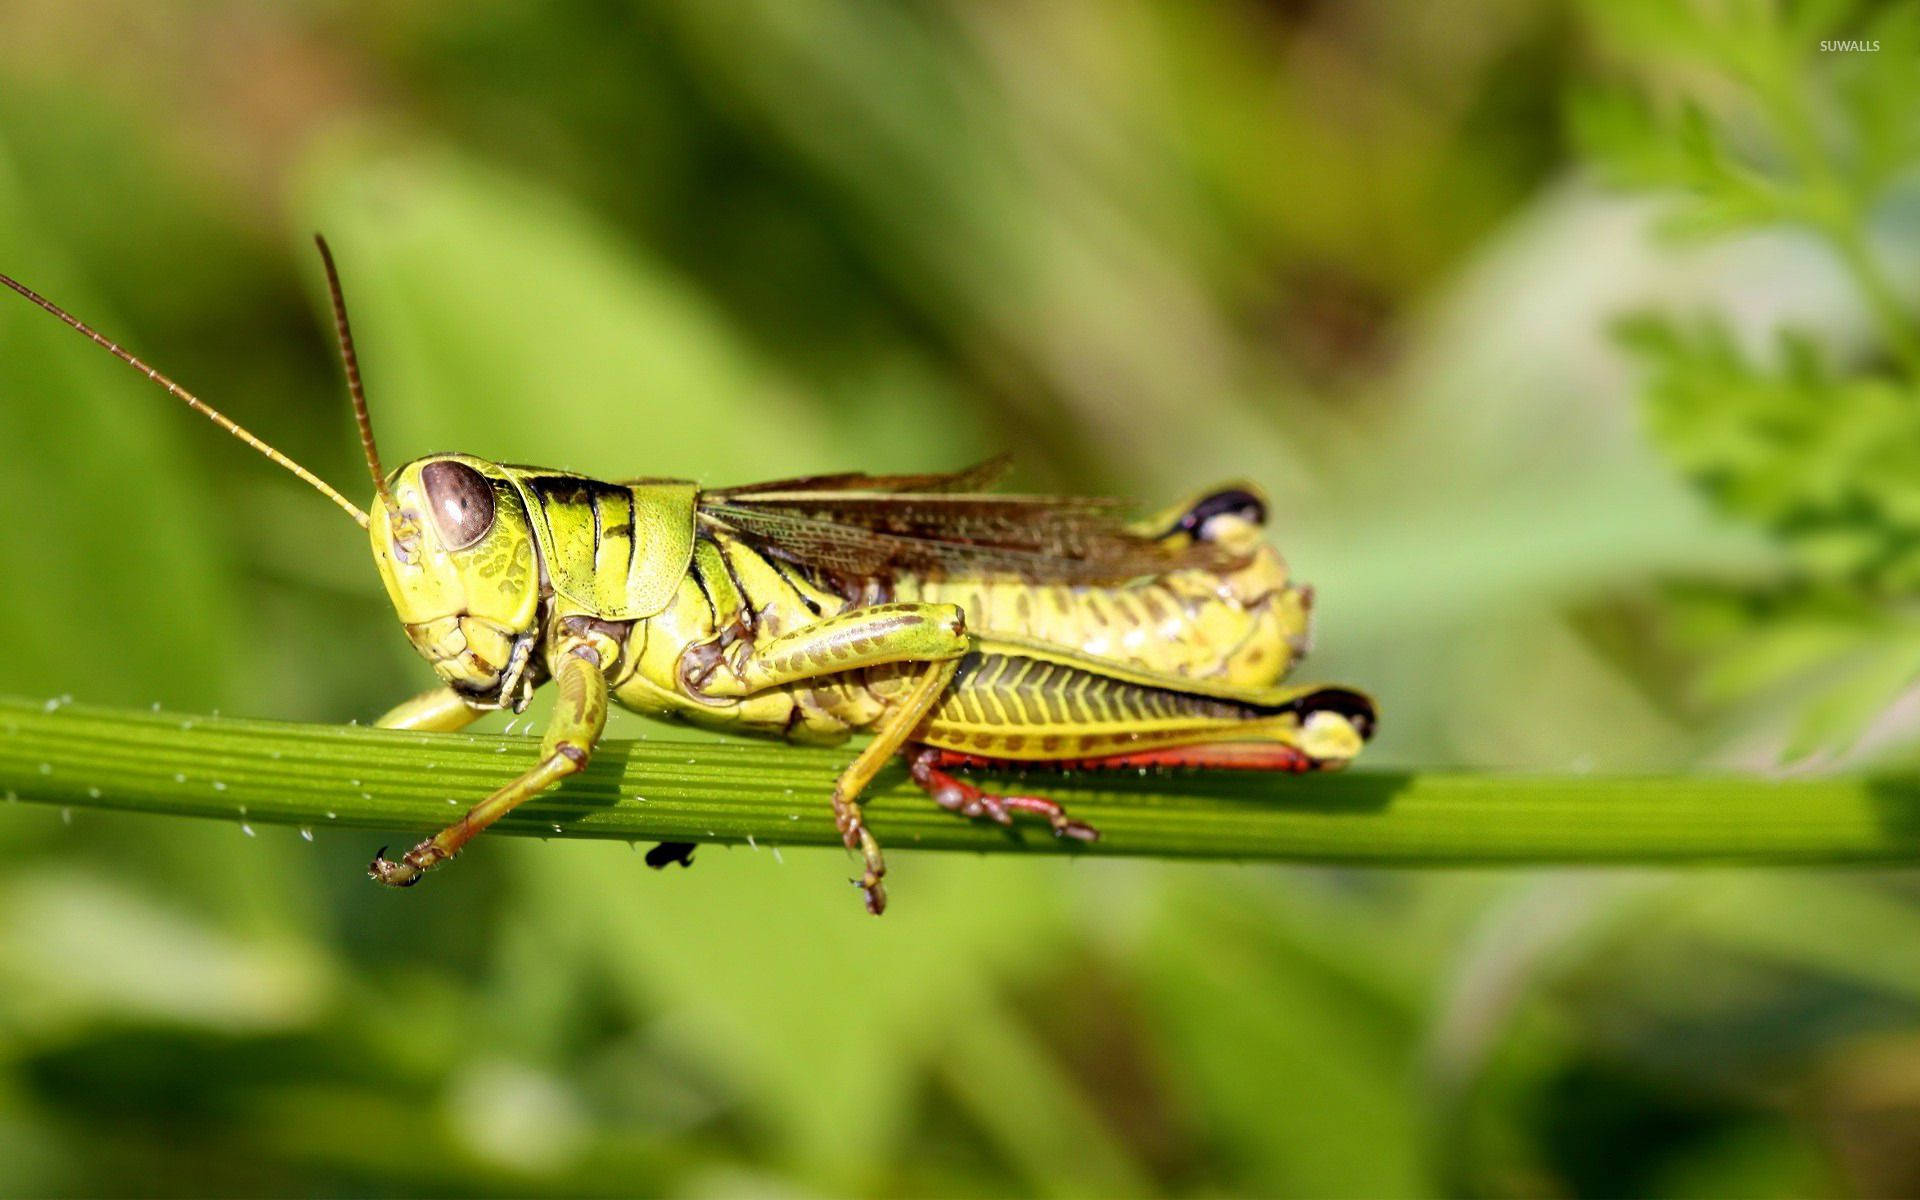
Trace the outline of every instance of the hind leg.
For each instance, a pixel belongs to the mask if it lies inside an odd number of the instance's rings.
[[[1057,836],[1088,842],[1097,841],[1101,835],[1091,824],[1071,818],[1060,803],[1045,796],[1000,794],[987,791],[949,772],[955,766],[1010,768],[1030,764],[999,760],[919,745],[906,751],[911,779],[943,809],[969,819],[988,819],[1010,828],[1015,812],[1045,818]],[[1047,763],[1058,768],[1083,770],[1110,770],[1178,768],[1300,773],[1323,769],[1332,764],[1321,763],[1294,746],[1272,742],[1206,743]]]
[[[945,753],[932,747],[920,746],[909,751],[910,777],[940,806],[963,817],[976,819],[984,817],[1004,826],[1012,826],[1015,811],[1046,818],[1056,836],[1090,842],[1098,840],[1100,834],[1092,825],[1070,818],[1059,803],[1047,797],[990,793],[943,770],[946,759]]]

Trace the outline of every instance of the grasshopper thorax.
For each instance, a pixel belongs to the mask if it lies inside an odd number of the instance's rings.
[[[509,472],[498,464],[463,454],[437,454],[410,462],[391,475],[370,509],[369,533],[375,562],[408,638],[448,684],[477,703],[517,704],[538,635],[540,578],[535,540],[525,501]]]

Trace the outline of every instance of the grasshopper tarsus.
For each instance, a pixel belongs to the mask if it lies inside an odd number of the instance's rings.
[[[1059,820],[1052,822],[1053,830],[1056,836],[1080,842],[1091,843],[1099,841],[1102,835],[1097,828],[1085,822],[1067,818],[1063,815]]]
[[[848,881],[861,891],[866,910],[869,914],[877,917],[883,915],[887,906],[887,893],[880,877],[884,874],[884,867],[879,873],[869,870],[859,878]]]
[[[425,872],[426,867],[415,861],[419,847],[397,860],[391,860],[386,857],[387,846],[382,846],[368,867],[368,877],[388,887],[409,888],[417,884]]]

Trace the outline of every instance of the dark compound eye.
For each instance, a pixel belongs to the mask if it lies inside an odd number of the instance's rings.
[[[458,550],[472,546],[488,532],[494,521],[494,499],[492,484],[477,471],[461,463],[450,461],[436,461],[425,465],[421,475],[433,519],[449,549]]]

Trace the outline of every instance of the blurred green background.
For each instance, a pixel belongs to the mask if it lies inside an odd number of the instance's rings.
[[[943,470],[1012,447],[1025,484],[1165,500],[1220,477],[1256,478],[1275,496],[1274,537],[1320,594],[1318,645],[1302,676],[1366,685],[1385,705],[1373,764],[1547,770],[1838,769],[1913,762],[1920,739],[1920,393],[1912,285],[1920,258],[1920,80],[1910,7],[1720,4],[981,2],[143,3],[0,5],[0,263],[358,497],[361,475],[308,234],[324,229],[338,254],[388,461],[445,448],[608,475],[685,475],[716,484],[834,469]],[[375,837],[10,807],[0,810],[0,1194],[1889,1195],[1920,1190],[1920,887],[1909,873],[1715,870],[1408,872],[894,855],[895,909],[877,923],[859,911],[839,853],[703,848],[692,871],[651,872],[625,846],[488,839],[430,887],[386,894],[361,877]],[[0,304],[0,692],[330,722],[365,721],[429,681],[388,612],[359,533],[325,503],[26,305]]]

